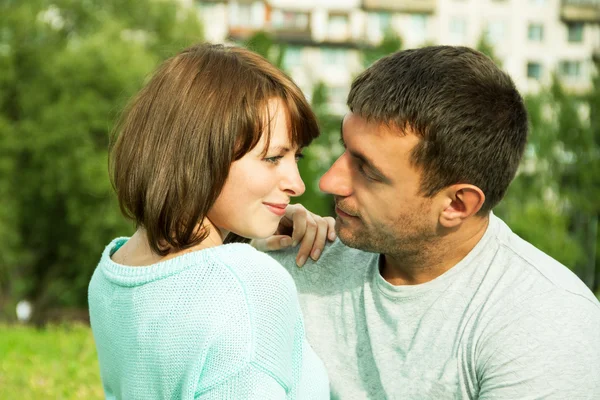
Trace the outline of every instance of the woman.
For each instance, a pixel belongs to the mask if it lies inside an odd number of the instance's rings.
[[[165,61],[131,104],[117,128],[118,136],[111,149],[111,176],[123,213],[136,222],[137,230],[131,238],[116,238],[106,247],[89,286],[90,318],[98,352],[102,381],[107,399],[318,399],[329,398],[328,382],[324,367],[306,341],[296,290],[291,277],[277,262],[244,243],[224,244],[226,237],[265,238],[274,233],[290,199],[305,192],[297,167],[300,151],[319,134],[315,118],[300,90],[289,78],[258,55],[242,48],[198,44]]]

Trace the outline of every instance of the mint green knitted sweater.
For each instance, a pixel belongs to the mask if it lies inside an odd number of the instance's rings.
[[[269,256],[257,251],[247,244],[229,244],[188,253],[147,267],[133,267],[116,264],[110,257],[128,238],[116,238],[106,248],[89,284],[89,303],[91,324],[97,348],[102,381],[106,399],[329,399],[329,384],[323,364],[307,343],[295,285],[288,272]]]

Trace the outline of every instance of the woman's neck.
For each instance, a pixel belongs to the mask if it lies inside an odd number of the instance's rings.
[[[225,237],[228,233],[227,231],[216,227],[206,218],[202,224],[209,232],[207,237],[200,243],[192,247],[177,251],[172,251],[164,256],[155,253],[152,249],[148,240],[146,229],[140,227],[124,245],[110,257],[113,261],[123,265],[132,266],[147,266],[174,258],[183,254],[208,248],[222,245]]]

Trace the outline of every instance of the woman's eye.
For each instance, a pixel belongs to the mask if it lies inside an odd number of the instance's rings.
[[[264,162],[265,161],[272,164],[276,164],[284,157],[280,156],[276,156],[274,157],[268,157],[264,158]]]
[[[301,153],[299,153],[295,155],[295,158],[296,162],[297,162],[304,158],[304,155]]]

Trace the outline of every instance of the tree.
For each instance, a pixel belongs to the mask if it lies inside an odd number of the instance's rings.
[[[3,29],[0,34],[0,65],[5,72],[0,79],[0,142],[3,154],[0,169],[10,177],[0,184],[0,194],[8,199],[0,216],[0,238],[10,238],[0,246],[9,247],[0,260],[0,311],[14,310],[14,303],[23,297],[33,301],[37,319],[44,320],[44,311],[56,307],[84,307],[87,300],[87,285],[104,245],[115,236],[131,233],[134,228],[120,215],[108,177],[107,152],[109,132],[119,112],[160,60],[203,36],[194,10],[183,10],[174,2],[146,0],[126,0],[120,1],[32,0],[25,2],[3,2],[0,12]]]
[[[502,62],[497,56],[494,49],[492,44],[488,40],[485,34],[482,34],[480,37],[476,46],[476,49],[490,58],[494,63],[500,67],[502,67]]]
[[[264,31],[257,31],[242,43],[243,46],[261,55],[271,62],[272,64],[281,69],[283,68],[283,60],[285,55],[286,47],[284,43],[277,43],[272,36],[272,35]]]
[[[567,92],[558,78],[554,77],[552,83],[537,94],[525,96],[525,103],[528,111],[530,130],[527,148],[521,167],[505,198],[494,211],[511,226],[516,233],[559,261],[573,269],[592,290],[598,291],[600,283],[600,264],[597,250],[600,240],[598,233],[598,217],[600,213],[600,117],[600,80],[596,74],[592,91],[587,95],[579,96]],[[477,46],[478,50],[489,56],[500,67],[502,63],[496,56],[493,48],[482,34]]]
[[[590,129],[593,140],[592,141],[593,150],[591,163],[593,173],[597,179],[600,171],[600,77],[600,57],[596,56],[594,62],[596,72],[593,79],[593,88],[588,98],[590,115]],[[594,281],[592,288],[600,298],[600,235],[599,231],[600,217],[600,208],[596,201],[595,213],[592,211],[591,230],[590,239],[588,243],[589,247],[589,261],[594,263]],[[594,186],[597,190],[599,186]]]
[[[583,97],[568,94],[556,76],[551,85],[536,95],[528,96],[526,100],[530,122],[530,133],[527,153],[519,174],[511,186],[504,201],[498,208],[498,212],[513,228],[515,232],[574,270],[587,285],[594,290],[598,291],[598,256],[596,251],[598,240],[598,216],[600,212],[600,179],[599,140],[595,116],[590,123],[585,114],[589,113],[595,114],[594,105],[598,98],[598,79],[591,95]]]
[[[329,168],[335,160],[343,151],[340,141],[341,116],[332,114],[329,110],[327,103],[327,86],[322,82],[318,82],[313,88],[311,105],[318,121],[320,132],[320,136],[304,151],[305,157],[299,165],[300,171],[306,186],[306,190],[304,194],[295,200],[313,212],[323,216],[335,216],[332,196],[324,194],[319,189],[318,184],[321,177]]]

